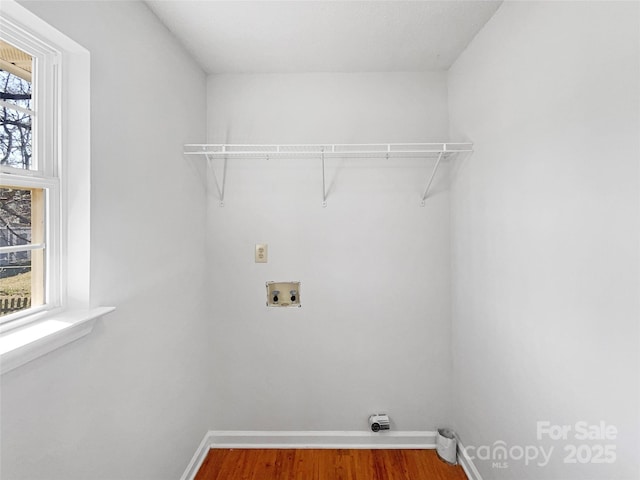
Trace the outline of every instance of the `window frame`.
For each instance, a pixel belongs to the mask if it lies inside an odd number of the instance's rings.
[[[44,271],[43,276],[44,288],[42,305],[35,306],[0,317],[0,332],[19,327],[31,322],[45,314],[65,308],[65,290],[66,278],[61,259],[67,249],[62,236],[62,226],[65,219],[61,199],[63,195],[61,177],[64,171],[61,165],[60,139],[61,131],[60,125],[61,85],[60,72],[61,52],[57,49],[8,19],[3,17],[0,39],[32,56],[33,60],[32,85],[32,159],[36,168],[26,169],[0,165],[1,184],[9,187],[43,189],[45,193]]]

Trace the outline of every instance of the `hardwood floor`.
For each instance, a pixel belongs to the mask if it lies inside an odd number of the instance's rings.
[[[438,459],[435,450],[408,450],[324,449],[211,449],[194,480],[468,480],[461,467],[448,465]]]

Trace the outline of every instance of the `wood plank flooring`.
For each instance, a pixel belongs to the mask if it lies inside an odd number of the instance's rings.
[[[461,467],[448,465],[438,459],[435,450],[323,449],[211,449],[200,468],[194,480],[468,480]]]

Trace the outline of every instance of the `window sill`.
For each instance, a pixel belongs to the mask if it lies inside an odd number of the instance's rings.
[[[97,319],[113,311],[116,307],[100,307],[88,310],[68,310],[5,333],[0,336],[0,375],[14,369],[86,335],[91,332]]]

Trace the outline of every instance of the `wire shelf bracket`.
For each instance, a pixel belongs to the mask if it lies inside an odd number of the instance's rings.
[[[215,167],[213,159],[209,154],[205,154],[210,171],[211,170],[214,180],[215,185],[217,189],[219,198],[219,206],[224,208],[224,200],[226,181],[226,177],[228,158],[224,157],[222,176],[222,182],[220,183],[217,176],[215,171]]]
[[[323,196],[322,207],[326,207],[327,205],[327,200],[326,179],[325,164],[325,160],[324,151],[321,156],[322,166],[322,184]]]
[[[442,159],[444,152],[440,152],[437,159],[433,169],[430,177],[427,183],[427,185],[421,198],[421,206],[425,206],[426,200],[428,196],[429,191],[436,174],[438,168]]]
[[[184,149],[184,155],[205,156],[211,169],[218,194],[220,207],[224,207],[224,201],[228,160],[239,158],[298,158],[320,158],[322,174],[322,206],[326,208],[328,193],[326,183],[326,158],[413,158],[436,159],[432,170],[420,199],[420,205],[425,206],[439,167],[444,160],[448,160],[457,155],[472,152],[473,143],[408,143],[406,144],[292,144],[284,145],[264,144],[260,145],[236,144],[185,144]],[[214,161],[217,157],[224,159],[221,179],[216,175]]]

